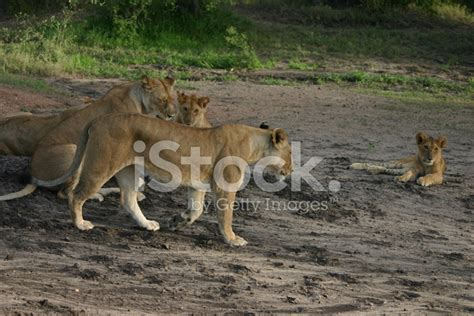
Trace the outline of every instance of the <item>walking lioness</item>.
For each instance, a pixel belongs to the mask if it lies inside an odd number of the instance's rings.
[[[416,141],[418,148],[418,155],[405,158],[387,163],[378,164],[364,163],[353,163],[351,166],[352,169],[361,170],[366,170],[373,174],[387,174],[396,175],[395,180],[402,182],[406,182],[415,179],[417,183],[423,186],[429,186],[443,183],[443,175],[446,170],[446,164],[443,156],[442,149],[446,147],[447,141],[446,137],[442,137],[434,138],[422,132],[416,133]]]
[[[146,219],[138,206],[135,182],[134,166],[137,162],[137,146],[146,172],[155,179],[170,182],[189,187],[188,211],[181,213],[180,220],[172,220],[172,229],[191,224],[203,213],[205,189],[201,186],[208,183],[214,195],[220,231],[228,244],[241,247],[247,243],[244,239],[234,234],[232,228],[233,206],[237,189],[229,190],[219,184],[222,179],[229,183],[234,183],[238,186],[243,180],[243,170],[234,164],[223,168],[220,161],[224,158],[253,164],[265,157],[271,157],[267,169],[281,178],[289,175],[293,169],[290,146],[286,132],[282,129],[263,129],[242,125],[224,125],[213,128],[200,129],[135,114],[115,114],[102,117],[96,120],[84,131],[71,167],[65,175],[53,181],[43,181],[36,179],[34,183],[49,187],[59,185],[74,177],[74,182],[68,195],[71,214],[74,225],[81,230],[88,230],[94,227],[92,223],[83,219],[82,206],[87,199],[98,191],[106,181],[115,175],[122,192],[122,204],[140,226],[150,230],[158,230],[160,226],[157,222]],[[164,141],[175,145],[166,149],[157,151],[157,145],[161,146]],[[194,157],[196,148],[201,151],[198,158]]]
[[[83,129],[93,120],[103,115],[114,113],[140,113],[159,117],[163,119],[173,119],[177,112],[174,102],[174,86],[175,80],[171,78],[155,79],[145,77],[141,80],[116,86],[109,90],[105,96],[79,110],[69,110],[57,117],[53,123],[46,124],[39,121],[41,129],[38,127],[30,131],[30,125],[25,124],[26,120],[17,119],[17,127],[9,137],[10,141],[8,148],[18,147],[22,144],[23,152],[32,155],[31,166],[31,175],[36,178],[45,180],[54,179],[64,174],[72,162],[77,144]],[[9,200],[21,197],[31,193],[36,189],[37,185],[29,184],[21,191],[2,196],[0,196],[0,200]],[[44,130],[48,131],[39,138],[35,135],[29,140],[28,147],[19,135],[32,133],[41,134],[37,131]]]

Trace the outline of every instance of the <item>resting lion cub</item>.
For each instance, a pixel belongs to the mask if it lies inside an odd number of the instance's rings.
[[[229,183],[241,184],[244,176],[239,167],[232,165],[223,168],[221,159],[228,157],[236,161],[237,157],[252,165],[264,157],[280,157],[279,161],[270,158],[270,165],[266,168],[280,177],[286,177],[293,171],[291,149],[286,132],[282,129],[263,129],[242,125],[224,125],[214,128],[203,129],[190,127],[171,122],[136,114],[113,114],[100,117],[89,125],[83,132],[72,164],[66,174],[57,179],[50,181],[34,180],[37,184],[48,187],[54,187],[74,178],[74,183],[68,196],[70,209],[74,225],[81,230],[89,230],[94,227],[92,223],[83,219],[82,206],[87,199],[100,190],[104,183],[115,175],[122,192],[122,204],[140,226],[150,230],[159,230],[158,222],[149,220],[143,215],[138,205],[134,169],[137,154],[133,147],[140,147],[145,171],[155,179],[169,182],[179,173],[177,184],[189,187],[189,209],[181,214],[181,220],[172,224],[175,228],[193,223],[202,214],[205,191],[201,185],[208,183],[214,194],[220,231],[228,244],[235,246],[242,246],[248,243],[234,233],[232,228],[233,206],[236,194],[236,190],[227,190],[220,185],[222,178]],[[200,156],[205,158],[208,162],[199,164],[191,153],[196,147],[200,149]],[[155,144],[161,145],[161,141],[173,142],[175,147],[158,151]],[[200,166],[199,178],[192,166]],[[170,163],[175,164],[173,169],[169,168]],[[137,146],[137,141],[142,141],[141,145]],[[218,174],[217,180],[214,171]]]
[[[416,133],[416,142],[418,146],[418,155],[405,158],[387,163],[378,164],[364,163],[353,163],[351,166],[352,169],[361,170],[366,170],[373,174],[386,174],[397,175],[396,180],[402,182],[407,182],[416,179],[417,183],[423,186],[429,186],[443,183],[443,175],[446,170],[446,164],[443,156],[442,149],[446,147],[447,141],[447,137],[439,137],[435,139],[422,132]]]

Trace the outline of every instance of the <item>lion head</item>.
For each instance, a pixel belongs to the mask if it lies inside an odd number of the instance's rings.
[[[142,103],[145,109],[145,113],[151,115],[155,115],[163,119],[168,120],[173,119],[177,113],[177,109],[174,103],[174,87],[175,81],[173,78],[167,77],[163,80],[159,79],[152,79],[145,76],[142,80],[142,86],[144,93],[142,97]]]
[[[197,127],[196,124],[202,121],[205,116],[207,110],[207,106],[210,100],[208,97],[198,97],[193,93],[190,97],[183,92],[177,91],[177,94],[179,106],[179,114],[181,123],[194,127]]]
[[[291,146],[288,140],[288,135],[282,128],[276,128],[271,131],[271,149],[269,153],[270,156],[280,158],[275,160],[275,162],[267,166],[267,171],[274,175],[281,181],[290,175],[293,171],[293,164]]]
[[[447,137],[439,137],[435,139],[423,132],[416,133],[416,140],[418,147],[418,157],[422,164],[426,166],[431,166],[438,163],[442,160],[442,149],[446,147],[447,141]]]

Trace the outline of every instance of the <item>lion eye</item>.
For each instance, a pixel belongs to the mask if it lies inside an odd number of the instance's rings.
[[[194,112],[194,114],[198,114],[198,110],[194,110],[193,114]]]

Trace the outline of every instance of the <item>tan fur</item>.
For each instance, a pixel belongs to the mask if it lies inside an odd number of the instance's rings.
[[[210,101],[208,97],[198,97],[194,94],[189,96],[182,92],[177,91],[177,94],[179,106],[178,116],[177,114],[176,122],[184,124],[189,126],[202,128],[211,127],[211,125],[206,117],[206,113],[209,101]]]
[[[93,229],[93,224],[82,219],[82,205],[91,196],[99,190],[106,181],[115,175],[122,191],[122,204],[140,226],[150,230],[159,230],[159,224],[144,217],[136,201],[136,194],[134,182],[134,165],[136,154],[132,147],[138,139],[146,143],[146,149],[143,153],[145,170],[154,178],[166,183],[171,180],[171,174],[162,169],[163,165],[157,166],[150,161],[150,147],[160,141],[167,140],[177,142],[180,146],[176,151],[165,150],[160,153],[161,158],[176,165],[183,174],[180,184],[189,188],[189,209],[171,221],[170,228],[176,229],[190,224],[202,215],[205,191],[191,180],[191,166],[181,163],[181,157],[190,157],[191,147],[200,147],[201,156],[211,157],[211,164],[201,166],[200,182],[209,183],[215,196],[216,206],[220,230],[226,242],[235,246],[243,246],[247,242],[242,238],[235,235],[232,229],[232,209],[236,192],[228,192],[217,186],[213,177],[214,167],[221,158],[232,156],[240,157],[251,165],[266,156],[280,156],[285,162],[283,166],[272,165],[268,168],[280,176],[288,176],[293,170],[290,147],[286,133],[281,129],[263,129],[240,125],[224,125],[216,128],[200,129],[135,114],[116,114],[100,117],[84,133],[72,165],[66,174],[54,181],[39,181],[39,185],[54,186],[69,180],[72,176],[76,180],[69,195],[69,203],[74,225],[81,230]],[[230,166],[224,169],[223,175],[227,182],[241,182],[243,177],[239,168]]]
[[[352,169],[361,170],[366,170],[373,174],[386,174],[397,175],[396,180],[402,182],[407,182],[416,179],[417,183],[423,186],[429,186],[443,183],[443,175],[446,170],[446,163],[443,156],[442,149],[446,147],[447,141],[446,137],[439,137],[435,139],[422,132],[416,133],[416,141],[418,148],[418,154],[415,156],[408,157],[387,163],[378,164],[364,163],[353,163],[351,166]]]
[[[93,120],[103,115],[114,113],[141,113],[166,119],[172,119],[176,114],[176,109],[174,105],[174,80],[170,78],[162,80],[145,77],[143,80],[124,84],[113,87],[105,96],[89,105],[78,110],[65,118],[61,116],[57,117],[53,116],[49,118],[50,124],[36,125],[45,127],[45,134],[33,139],[30,143],[39,142],[34,146],[28,144],[27,148],[34,148],[33,152],[24,152],[32,155],[31,168],[31,175],[38,179],[47,180],[56,178],[64,174],[71,164],[83,129]],[[43,130],[39,126],[36,130],[32,128],[31,133],[40,135]],[[20,125],[26,130],[28,126],[23,120]],[[116,129],[112,125],[110,130],[113,134]],[[6,147],[11,151],[10,146]]]
[[[0,155],[32,156],[40,140],[63,121],[73,115],[79,110],[83,108],[83,106],[78,107],[75,107],[56,114],[44,115],[35,115],[27,112],[25,113],[20,113],[2,118],[0,121]]]

